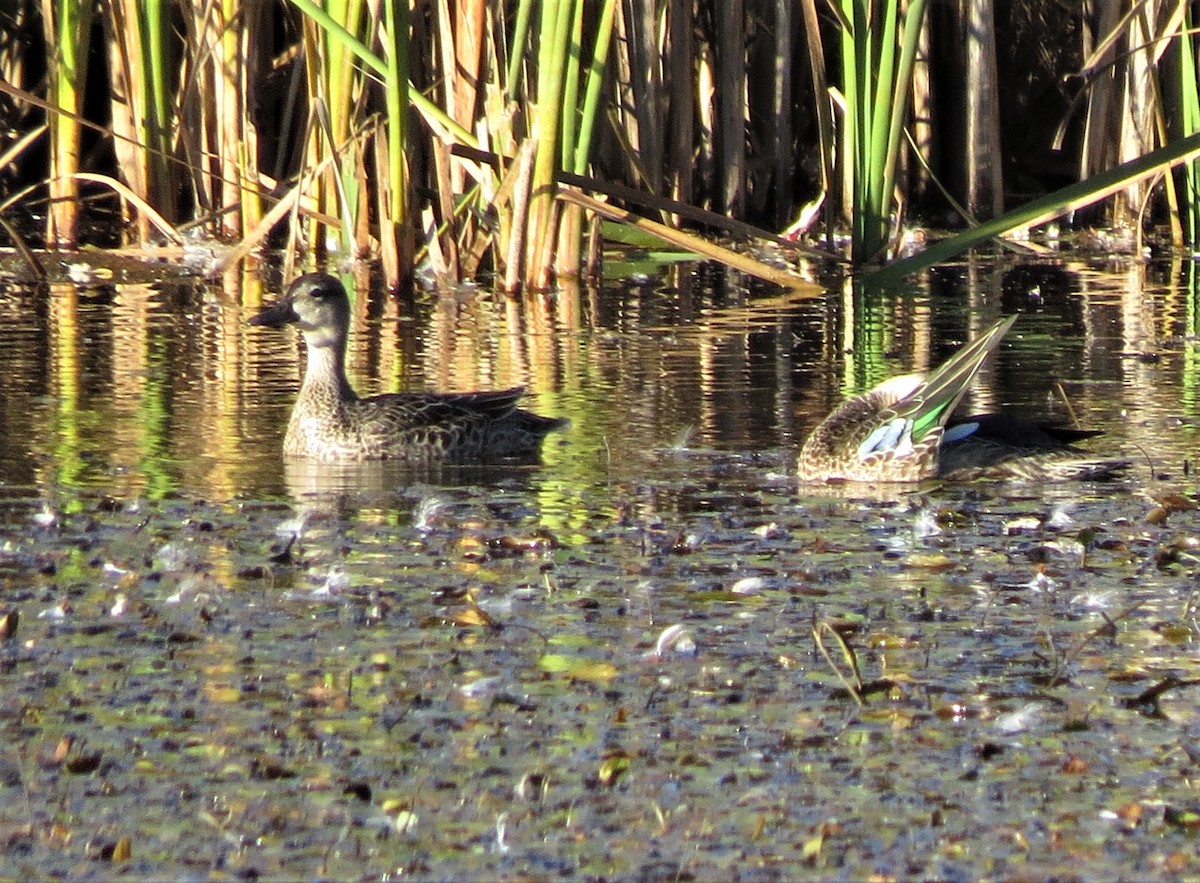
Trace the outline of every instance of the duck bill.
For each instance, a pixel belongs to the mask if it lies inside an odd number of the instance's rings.
[[[266,307],[248,320],[248,324],[256,326],[263,326],[275,328],[279,328],[296,321],[297,317],[291,307],[290,301],[284,300]]]

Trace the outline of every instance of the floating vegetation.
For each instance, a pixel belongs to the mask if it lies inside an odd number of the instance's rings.
[[[273,502],[206,502],[181,495],[155,502],[61,493],[52,526],[40,523],[41,500],[9,501],[10,532],[0,556],[5,592],[0,680],[10,708],[0,723],[9,752],[0,769],[5,865],[46,877],[94,861],[152,877],[223,870],[244,875],[462,878],[546,872],[644,878],[669,865],[690,878],[718,878],[754,865],[767,875],[997,876],[1018,865],[1026,874],[1102,876],[1115,866],[1192,869],[1190,755],[1181,746],[1197,731],[1193,561],[1162,563],[1162,549],[1190,539],[1189,494],[1177,487],[1148,502],[1118,486],[1081,485],[1037,505],[997,487],[948,486],[880,501],[795,495],[795,488],[761,481],[773,464],[696,454],[672,466],[698,485],[720,475],[720,516],[696,494],[675,494],[663,477],[592,487],[581,502],[598,513],[567,540],[542,526],[536,496],[484,486],[391,492],[289,508]],[[1166,524],[1145,517],[1166,499],[1175,513]],[[655,496],[654,508],[614,505]]]

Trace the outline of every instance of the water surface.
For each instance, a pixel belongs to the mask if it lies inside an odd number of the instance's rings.
[[[1197,320],[1190,262],[1093,263],[1064,259],[948,267],[911,292],[877,296],[840,285],[821,300],[794,300],[702,267],[600,289],[513,301],[487,292],[357,300],[350,373],[360,392],[528,386],[531,408],[572,419],[535,468],[419,472],[381,463],[327,467],[285,462],[278,454],[303,356],[296,335],[245,326],[271,288],[258,282],[0,288],[0,689],[8,699],[0,734],[10,749],[0,764],[0,876],[46,876],[629,879],[976,878],[1195,874],[1196,588],[1194,485]],[[1106,430],[1095,448],[1138,461],[1123,480],[1052,487],[984,484],[876,491],[796,487],[792,463],[800,440],[845,392],[936,363],[1001,315],[1022,315],[976,386],[972,408],[1007,407]]]
[[[551,439],[533,482],[585,486],[617,477],[676,473],[681,465],[661,452],[679,447],[765,454],[784,463],[813,424],[845,394],[893,374],[928,368],[1001,314],[1024,314],[981,379],[973,408],[1011,407],[1049,419],[1076,420],[1108,431],[1107,449],[1152,452],[1157,468],[1177,471],[1189,456],[1196,416],[1192,300],[1179,264],[1139,265],[1116,272],[1065,262],[939,271],[925,290],[898,297],[832,292],[824,302],[795,300],[735,283],[720,270],[685,268],[662,279],[517,301],[477,290],[461,296],[424,295],[410,305],[376,294],[359,298],[350,360],[352,380],[362,394],[399,389],[467,389],[527,385],[530,408],[571,418],[571,429]],[[133,496],[184,492],[214,498],[277,498],[296,491],[277,451],[303,364],[298,335],[248,327],[244,321],[271,292],[185,280],[153,286],[0,288],[0,368],[7,380],[0,392],[0,472],[10,493],[46,495],[85,486]]]

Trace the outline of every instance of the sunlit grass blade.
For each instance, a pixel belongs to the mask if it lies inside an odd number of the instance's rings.
[[[1138,158],[1039,198],[977,227],[936,242],[917,255],[897,261],[866,277],[866,281],[881,285],[895,283],[908,274],[922,270],[949,259],[992,238],[1023,228],[1034,226],[1101,200],[1134,182],[1160,176],[1165,168],[1200,157],[1200,133],[1195,133]]]
[[[567,74],[567,93],[563,102],[565,110],[563,142],[563,157],[569,161],[571,171],[578,175],[585,175],[589,163],[594,130],[601,110],[602,91],[616,13],[616,0],[605,0],[597,26],[594,46],[583,83],[584,99],[576,120],[576,95],[581,73],[576,59],[582,57],[582,4],[578,4],[572,28],[571,64]],[[582,212],[578,206],[567,206],[563,212],[555,271],[559,276],[579,274],[582,242]]]
[[[1182,134],[1190,135],[1200,130],[1200,94],[1197,83],[1198,74],[1191,26],[1192,18],[1190,7],[1185,19],[1185,26],[1177,36],[1176,41],[1179,60],[1180,122]],[[1200,162],[1193,160],[1183,164],[1182,168],[1185,185],[1182,210],[1188,244],[1194,248],[1200,240]]]

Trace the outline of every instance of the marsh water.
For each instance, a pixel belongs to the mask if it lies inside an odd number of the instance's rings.
[[[4,629],[0,867],[5,875],[228,875],[382,878],[735,879],[1195,875],[1200,793],[1195,787],[1197,542],[1193,472],[1200,405],[1198,301],[1192,260],[1060,255],[943,267],[910,291],[878,293],[838,280],[819,298],[792,296],[707,266],[681,265],[629,280],[517,300],[477,289],[398,300],[366,291],[356,299],[350,373],[359,391],[528,387],[527,407],[572,421],[548,441],[539,467],[418,472],[384,464],[319,468],[284,462],[278,450],[303,363],[297,335],[247,327],[245,319],[279,290],[269,273],[213,284],[192,278],[0,286],[0,605]],[[1022,316],[976,384],[971,403],[1104,430],[1091,447],[1136,461],[1122,480],[1051,487],[995,484],[852,490],[797,487],[793,462],[800,440],[841,397],[893,374],[932,367],[1002,314]]]
[[[1175,470],[1190,454],[1195,379],[1188,342],[1196,321],[1180,263],[1128,267],[1049,263],[941,270],[922,291],[872,296],[844,286],[818,301],[760,289],[708,266],[519,302],[474,289],[454,295],[422,295],[407,305],[376,293],[358,300],[350,376],[362,394],[395,389],[469,389],[526,385],[528,408],[571,418],[572,426],[547,445],[544,467],[525,476],[534,487],[561,488],[567,496],[600,482],[687,473],[690,464],[665,456],[683,450],[763,456],[784,465],[810,428],[844,395],[894,374],[933,366],[1000,314],[1023,313],[999,356],[986,368],[973,403],[978,408],[1009,407],[1049,419],[1074,420],[1109,432],[1105,447],[1152,450],[1157,468]],[[258,280],[219,286],[184,278],[144,284],[62,284],[49,289],[0,287],[0,369],[3,373],[0,463],[7,495],[36,497],[91,488],[131,497],[183,492],[211,497],[288,499],[323,486],[297,487],[277,451],[303,366],[298,336],[247,327],[245,319],[273,291]],[[351,474],[349,488],[364,486]]]

